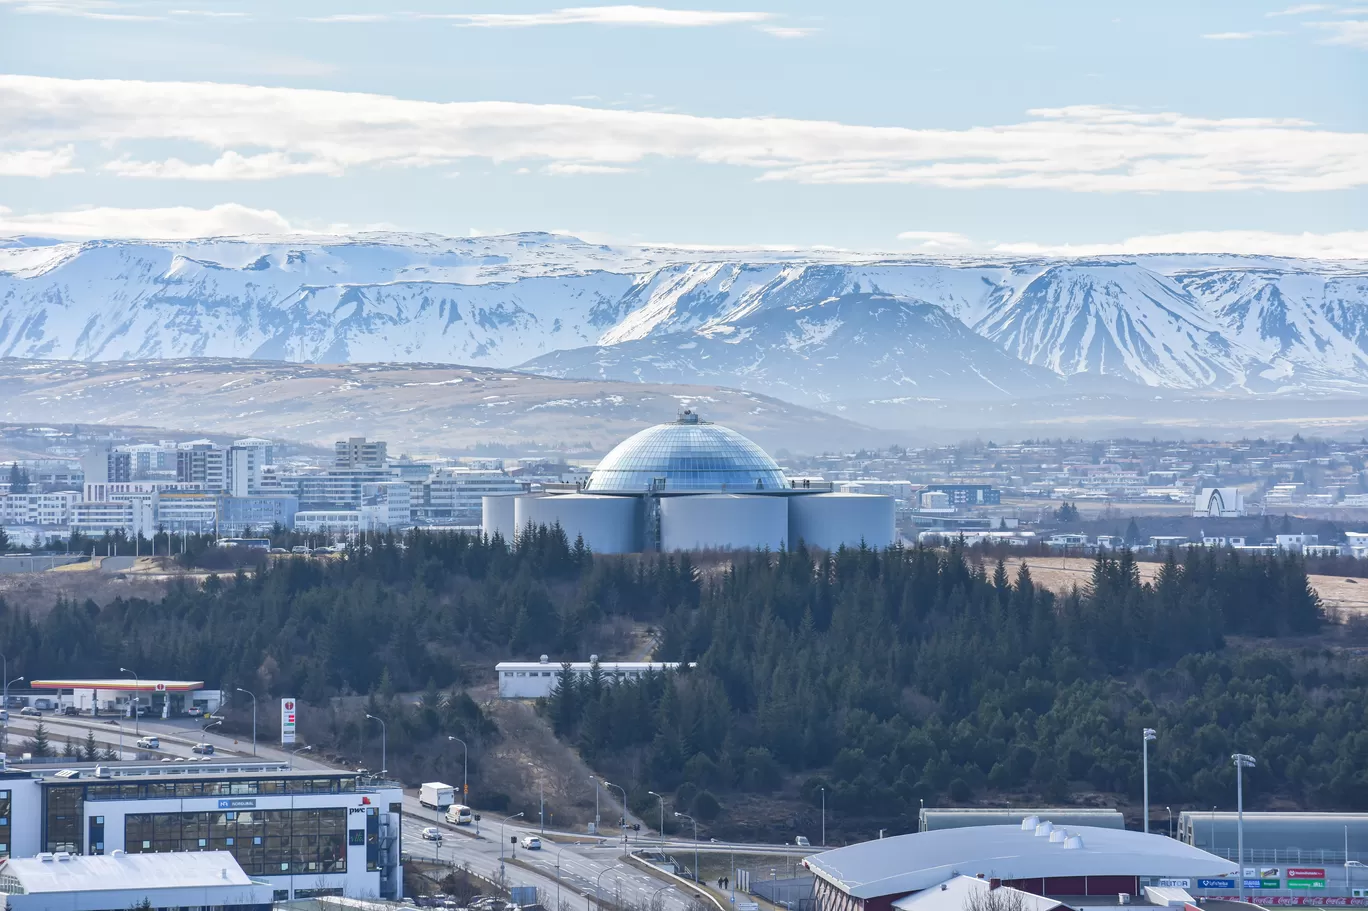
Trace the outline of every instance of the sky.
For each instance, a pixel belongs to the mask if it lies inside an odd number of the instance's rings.
[[[1368,259],[1368,5],[1206,0],[945,2],[869,0],[577,6],[528,0],[272,0],[0,0],[0,235],[185,237],[221,234],[395,230],[462,235],[538,230],[570,233],[590,241],[954,253],[1242,252]]]

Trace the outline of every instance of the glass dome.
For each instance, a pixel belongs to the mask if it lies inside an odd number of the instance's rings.
[[[656,425],[634,434],[614,448],[592,472],[584,488],[587,492],[644,492],[653,488],[665,492],[782,490],[789,486],[780,468],[764,450],[741,434],[722,426],[701,421],[695,412],[686,409],[675,422]]]

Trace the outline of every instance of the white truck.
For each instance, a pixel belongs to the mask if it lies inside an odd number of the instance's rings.
[[[428,809],[444,810],[455,802],[455,791],[451,785],[439,782],[428,782],[421,785],[419,797],[420,804]]]

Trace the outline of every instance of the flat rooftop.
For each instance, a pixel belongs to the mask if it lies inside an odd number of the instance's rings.
[[[97,689],[159,692],[159,691],[182,692],[204,689],[204,681],[198,681],[142,679],[98,678],[92,679],[70,678],[36,680],[30,681],[30,689]]]

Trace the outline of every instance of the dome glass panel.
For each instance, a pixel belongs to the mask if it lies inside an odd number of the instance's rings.
[[[685,411],[676,422],[652,426],[633,435],[613,449],[592,472],[584,488],[585,492],[644,492],[653,488],[662,492],[782,490],[790,486],[780,468],[768,454],[751,440],[726,427],[700,421],[694,412]]]

